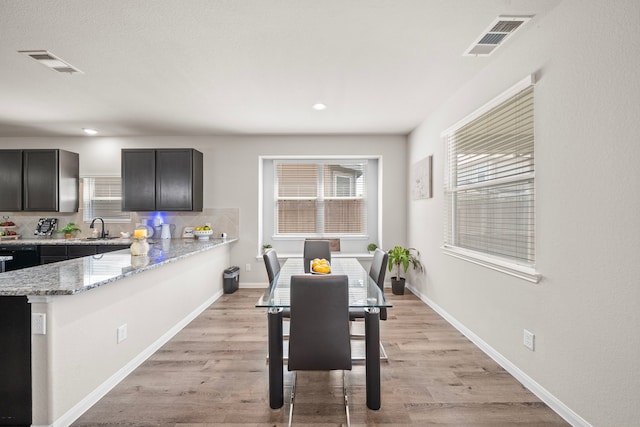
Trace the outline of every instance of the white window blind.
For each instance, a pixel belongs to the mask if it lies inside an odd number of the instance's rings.
[[[474,252],[484,259],[497,258],[507,263],[533,268],[535,261],[534,113],[534,86],[530,83],[505,99],[475,113],[470,120],[462,122],[442,134],[446,145],[447,163],[445,181],[445,248],[460,248],[473,257]]]
[[[322,236],[361,235],[366,233],[367,223],[366,172],[367,160],[351,161],[337,161],[325,160],[303,161],[299,160],[289,161],[282,160],[275,162],[274,192],[275,200],[276,235],[317,235]]]
[[[112,222],[128,222],[132,219],[130,212],[123,212],[121,208],[122,199],[121,192],[121,177],[99,177],[83,177],[83,221],[90,221],[96,217],[102,217],[105,221]]]

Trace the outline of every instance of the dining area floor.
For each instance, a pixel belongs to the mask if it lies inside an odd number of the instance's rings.
[[[198,427],[229,426],[285,426],[288,421],[288,399],[292,375],[285,369],[285,405],[277,410],[270,409],[268,396],[267,321],[266,311],[254,306],[264,290],[242,288],[234,293],[222,296],[71,425],[75,427],[114,426]],[[401,296],[386,294],[394,306],[388,312],[388,320],[380,323],[380,335],[389,360],[381,364],[382,407],[377,411],[366,409],[365,364],[357,364],[346,375],[349,397],[351,426],[568,426],[565,421],[460,333],[409,291]],[[342,393],[342,375],[340,371],[298,373],[293,426],[337,426],[346,423]]]

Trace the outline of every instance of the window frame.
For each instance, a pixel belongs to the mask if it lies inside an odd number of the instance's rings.
[[[90,223],[94,217],[101,217],[106,223],[130,223],[132,220],[131,212],[122,211],[122,217],[110,217],[99,212],[97,214],[94,209],[88,209],[89,204],[98,199],[94,199],[90,201],[85,200],[89,190],[86,188],[87,184],[86,180],[107,179],[118,179],[121,183],[113,187],[121,187],[122,178],[118,175],[87,175],[81,177],[82,187],[81,193],[82,197],[81,204],[83,212],[83,223]],[[119,198],[115,198],[112,200],[119,200],[118,204],[119,204],[121,210],[122,193]]]
[[[358,238],[367,236],[367,180],[369,164],[368,159],[274,159],[274,219],[276,227],[273,234],[274,238],[302,237],[321,238],[346,238],[353,237]],[[278,171],[280,167],[286,165],[308,165],[313,167],[315,180],[315,195],[283,196],[276,194],[279,188],[278,184],[282,183],[286,178],[278,179]],[[310,202],[314,206],[313,213],[315,220],[307,225],[315,224],[314,230],[298,232],[280,232],[281,225],[279,212],[280,202],[293,201]],[[327,218],[332,202],[348,200],[359,201],[362,207],[361,214],[357,221],[361,225],[360,231],[344,232],[336,232],[326,231],[329,226]],[[363,184],[363,193],[358,195],[355,190],[353,177],[349,175],[346,171],[342,172],[333,169],[333,167],[347,167],[351,165],[361,167],[364,175]],[[337,176],[349,178],[349,195],[345,196],[336,194],[336,180]]]
[[[338,237],[341,241],[341,253],[347,256],[368,256],[367,245],[372,241],[379,245],[382,240],[382,183],[383,160],[381,155],[263,155],[258,157],[259,191],[258,216],[259,221],[258,228],[258,254],[261,254],[263,244],[268,243],[278,250],[280,257],[300,256],[304,237],[317,238],[322,236],[309,234],[289,235],[277,235],[268,231],[270,225],[265,223],[271,219],[275,221],[274,217],[264,211],[269,208],[269,203],[265,199],[265,193],[270,199],[274,194],[269,190],[274,187],[265,177],[265,173],[272,173],[273,163],[279,160],[296,161],[296,160],[312,162],[322,160],[333,162],[365,160],[370,162],[368,168],[374,167],[374,173],[368,170],[367,185],[375,185],[375,195],[371,194],[370,188],[367,190],[369,194],[364,208],[369,212],[367,216],[368,228],[364,234],[346,234],[330,233],[332,238]],[[295,242],[299,242],[300,249],[295,246]],[[333,176],[330,185],[335,185]],[[282,249],[278,244],[282,242]]]
[[[444,242],[442,246],[443,253],[461,259],[535,283],[541,281],[541,276],[535,267],[535,238],[536,230],[534,225],[531,238],[534,242],[534,256],[532,262],[526,262],[496,255],[478,250],[461,247],[447,241],[447,233],[456,234],[452,231],[457,227],[456,216],[456,207],[451,207],[451,217],[445,217]],[[535,84],[534,76],[530,75],[441,133],[446,160],[444,186],[445,195],[449,192],[458,192],[461,188],[456,188],[453,172],[454,168],[450,163],[448,157],[448,139],[457,131],[489,111],[503,104],[517,94]],[[493,188],[505,184],[521,182],[529,180],[532,184],[535,200],[535,165],[532,171],[520,174],[515,178],[511,177],[491,179],[487,182],[471,183],[459,187],[466,189],[475,188]],[[446,216],[450,201],[446,200],[444,206]],[[535,204],[532,213],[535,222]],[[478,175],[483,166],[479,165],[478,170]],[[535,135],[534,137],[534,151],[535,149]]]

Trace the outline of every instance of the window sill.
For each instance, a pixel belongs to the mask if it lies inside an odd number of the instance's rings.
[[[451,256],[480,265],[533,283],[538,283],[542,278],[541,274],[535,270],[535,268],[518,264],[472,251],[445,245],[442,248],[444,254]]]

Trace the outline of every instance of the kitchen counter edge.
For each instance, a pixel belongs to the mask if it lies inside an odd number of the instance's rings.
[[[52,246],[63,245],[130,245],[133,240],[129,238],[97,239],[76,238],[72,239],[39,238],[30,238],[24,239],[20,239],[4,240],[0,240],[0,246],[40,245]]]
[[[8,272],[0,273],[0,296],[42,296],[73,295],[93,289],[154,268],[235,242],[237,238],[213,239],[208,241],[173,239],[164,242],[168,247],[163,248],[160,256],[150,254],[148,264],[141,267],[120,264],[114,268],[122,268],[120,272],[109,277],[86,282],[86,277],[92,275],[87,269],[95,268],[101,261],[108,262],[111,254],[130,254],[127,249],[103,254],[98,258],[92,255],[60,262],[36,266]],[[152,242],[152,248],[156,246],[161,247],[163,242],[159,239]],[[84,260],[88,258],[93,258],[88,266]],[[119,240],[121,245],[123,239],[112,239]]]

